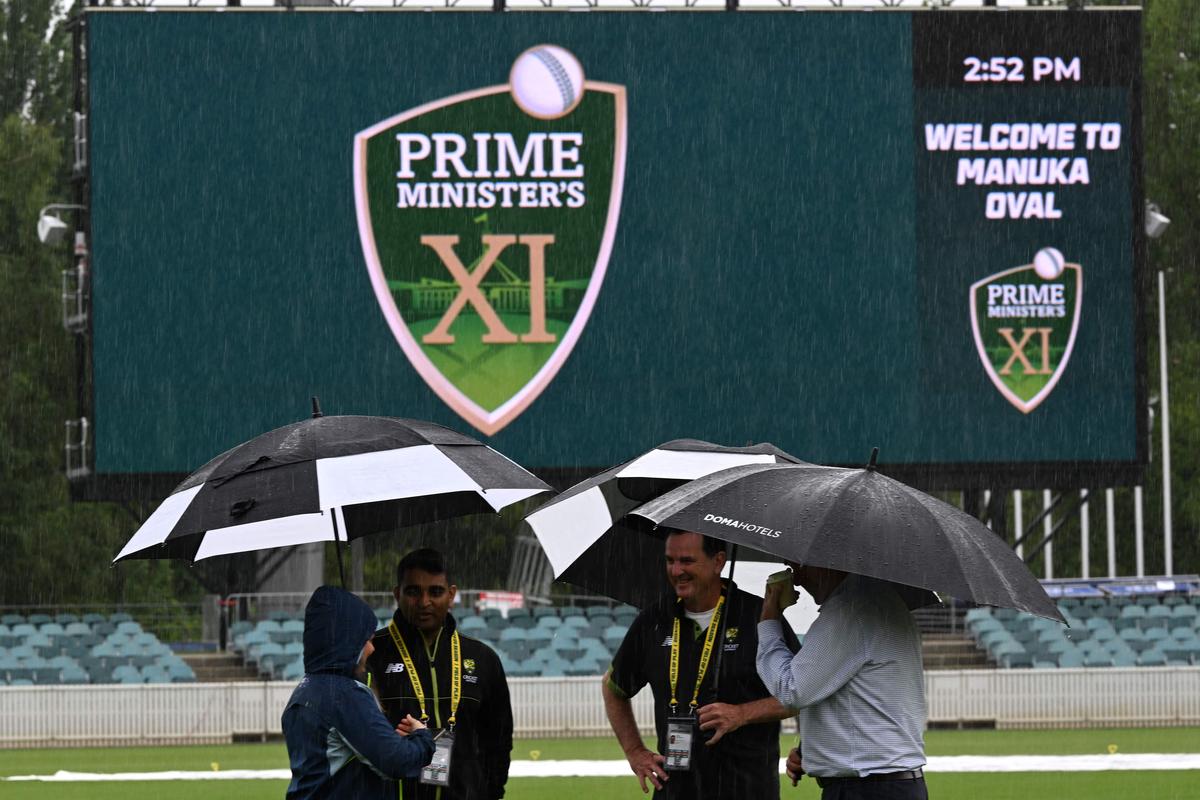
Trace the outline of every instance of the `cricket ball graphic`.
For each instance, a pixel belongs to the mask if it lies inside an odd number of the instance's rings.
[[[559,46],[544,44],[525,50],[515,61],[510,73],[509,85],[514,101],[526,114],[541,119],[555,119],[565,116],[573,111],[582,99],[584,91],[584,73],[580,62],[571,52]]]
[[[1052,280],[1058,278],[1063,272],[1065,268],[1065,262],[1063,254],[1057,249],[1047,246],[1036,253],[1033,263],[1034,269],[1037,275],[1044,280]]]

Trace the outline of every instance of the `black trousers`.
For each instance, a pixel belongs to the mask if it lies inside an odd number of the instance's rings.
[[[821,800],[929,800],[924,777],[908,780],[884,781],[839,781],[823,788],[821,796]]]

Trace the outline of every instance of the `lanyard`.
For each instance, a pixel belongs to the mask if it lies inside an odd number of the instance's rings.
[[[429,718],[426,707],[424,690],[407,647],[394,621],[389,624],[389,631],[404,663],[420,708],[421,721],[426,722]],[[451,679],[452,677],[450,715],[447,721],[451,730],[455,727],[457,709],[461,699],[461,652],[459,635],[456,629],[451,637]]]
[[[725,598],[723,594],[719,599],[709,623],[700,657],[698,672],[692,698],[690,702],[690,709],[694,712],[698,705],[698,700],[701,684],[705,676],[716,637]],[[680,618],[676,615],[673,622],[673,629],[670,659],[670,670],[669,674],[671,694],[670,704],[673,714],[678,704],[676,699],[679,667]]]

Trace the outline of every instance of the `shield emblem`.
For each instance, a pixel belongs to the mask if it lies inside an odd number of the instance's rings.
[[[552,381],[582,334],[602,285],[619,217],[626,152],[626,106],[624,86],[582,80],[582,72],[570,54],[555,46],[541,46],[521,54],[507,83],[440,99],[381,121],[356,135],[354,143],[354,182],[360,239],[373,288],[392,332],[414,368],[444,402],[483,434],[493,435],[522,413]]]
[[[1005,270],[974,283],[970,290],[970,313],[975,343],[986,373],[996,388],[1015,407],[1027,415],[1039,406],[1053,390],[1066,368],[1075,343],[1080,316],[1083,282],[1082,267],[1075,263],[1066,263],[1060,253],[1052,248],[1045,248],[1036,255],[1033,263]]]

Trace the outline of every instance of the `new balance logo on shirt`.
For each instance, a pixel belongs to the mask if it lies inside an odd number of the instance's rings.
[[[402,673],[404,670],[404,665],[401,661],[401,663],[389,663],[385,670],[385,674]]]

